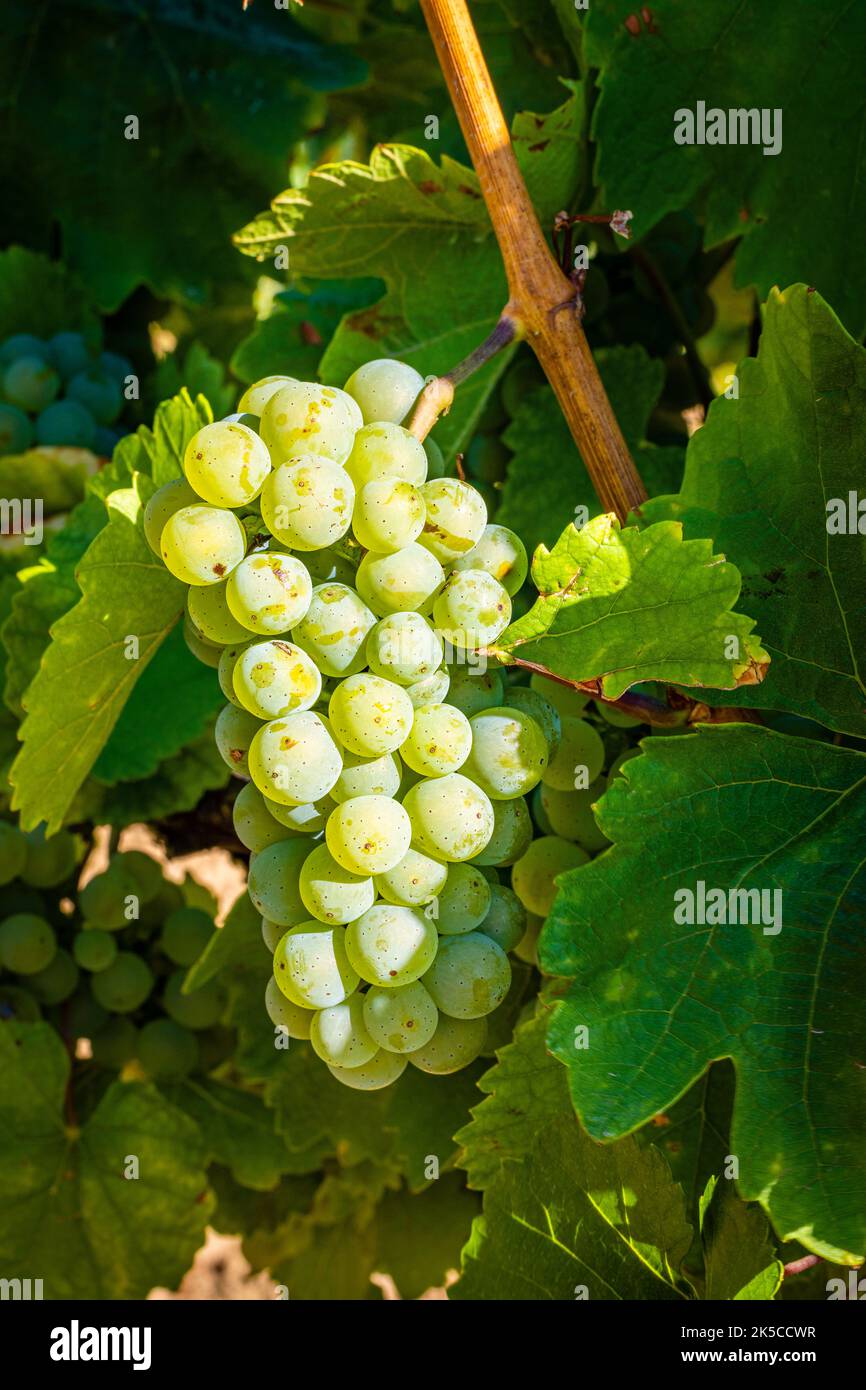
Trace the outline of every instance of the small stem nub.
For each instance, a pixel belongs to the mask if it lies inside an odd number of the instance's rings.
[[[457,365],[441,376],[431,378],[421,392],[415,405],[409,429],[414,436],[423,442],[441,415],[447,413],[453,401],[456,387],[464,381],[500,351],[523,336],[523,330],[519,319],[506,308],[488,337]]]

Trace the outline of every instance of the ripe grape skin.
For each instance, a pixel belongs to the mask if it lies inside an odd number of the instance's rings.
[[[554,834],[577,843],[589,853],[595,853],[606,847],[610,842],[596,822],[592,809],[593,804],[599,800],[606,790],[607,780],[601,775],[585,789],[562,791],[542,784],[541,801]]]
[[[295,557],[276,551],[252,553],[244,558],[229,577],[226,587],[226,597],[229,609],[243,629],[266,636],[279,636],[300,623],[309,610],[313,589],[309,573],[303,563]]]
[[[180,508],[170,516],[163,527],[160,538],[160,553],[165,564],[174,577],[191,586],[220,583],[244,558],[247,543],[244,529],[233,512],[200,503]]]
[[[202,908],[182,907],[169,914],[165,919],[160,937],[161,948],[172,962],[179,966],[189,967],[197,960],[209,943],[215,930],[213,919]]]
[[[233,685],[238,701],[252,714],[264,721],[281,718],[296,712],[310,709],[318,700],[322,683],[319,671],[312,659],[298,647],[282,639],[269,639],[246,646],[233,668]]]
[[[562,731],[560,743],[555,756],[550,761],[542,777],[543,782],[559,791],[571,791],[579,789],[585,775],[586,784],[594,781],[602,771],[605,758],[604,743],[596,730],[588,721],[565,715],[562,719]],[[581,776],[580,784],[576,779],[579,769]]]
[[[467,1019],[484,1017],[493,1012],[507,995],[511,980],[511,969],[507,956],[493,940],[476,931],[465,934],[444,938],[431,968],[423,978],[423,982],[440,1011],[452,1017]]]
[[[29,448],[33,440],[33,428],[26,414],[16,407],[3,403],[0,406],[0,455],[12,455],[22,453]]]
[[[402,1074],[407,1065],[407,1058],[380,1048],[367,1063],[351,1068],[341,1068],[328,1064],[328,1069],[336,1080],[351,1088],[365,1091],[382,1089],[394,1083]]]
[[[351,453],[345,465],[358,493],[371,482],[385,479],[393,483],[404,482],[418,488],[425,482],[427,468],[427,459],[422,445],[414,436],[397,424],[378,422],[364,426],[356,435]]]
[[[343,754],[343,768],[329,795],[338,804],[360,796],[394,797],[399,790],[403,772],[401,760],[396,752],[389,752],[376,757],[362,757],[347,751]]]
[[[503,884],[492,884],[490,904],[486,915],[478,927],[478,931],[494,940],[506,954],[515,949],[525,935],[527,926],[527,913],[512,889]]]
[[[334,803],[329,793],[316,801],[287,806],[264,797],[265,806],[270,814],[279,824],[295,834],[308,835],[317,835],[324,827],[328,816],[333,809]]]
[[[428,704],[415,710],[411,729],[400,750],[403,760],[410,768],[426,777],[436,777],[455,772],[467,762],[472,746],[472,727],[465,715],[450,704]]]
[[[231,612],[227,603],[227,585],[223,583],[189,588],[187,595],[187,612],[196,634],[207,642],[221,647],[245,642],[249,637],[249,633]]]
[[[41,971],[51,963],[57,949],[56,936],[49,922],[33,914],[19,913],[7,917],[0,925],[0,964],[17,975],[33,975]]]
[[[559,711],[546,697],[531,687],[513,685],[508,688],[507,698],[501,702],[532,717],[540,728],[548,745],[548,761],[552,760],[557,752],[561,738],[562,725]]]
[[[263,942],[272,957],[279,942],[286,930],[286,925],[271,922],[268,918],[262,917],[261,924]],[[300,920],[306,920],[306,912],[302,911]],[[290,925],[299,925],[297,921]]]
[[[640,727],[645,721],[630,715],[614,706],[602,700],[594,700],[593,703],[597,712],[611,727],[621,729],[629,729]]]
[[[409,1061],[417,1068],[427,1073],[437,1075],[447,1075],[462,1069],[473,1062],[483,1050],[487,1037],[488,1027],[486,1017],[475,1019],[455,1019],[440,1013],[437,1029],[430,1041],[409,1056]]]
[[[364,997],[357,993],[341,1003],[314,1013],[310,1031],[310,1041],[316,1054],[329,1065],[345,1069],[353,1069],[369,1062],[378,1050],[378,1046],[369,1033],[365,1024]]]
[[[66,380],[78,372],[86,369],[90,364],[90,354],[83,335],[69,330],[64,330],[53,335],[46,344],[40,344],[40,350],[46,352],[51,361]],[[27,335],[21,335],[23,339]]]
[[[228,646],[220,650],[217,669],[219,685],[223,694],[228,701],[238,709],[243,708],[234,690],[233,677],[234,667],[246,646],[250,645],[256,639],[249,633],[246,641]]]
[[[188,650],[198,662],[214,670],[218,670],[222,650],[217,644],[209,642],[198,632],[187,612],[183,619],[182,633],[184,642]]]
[[[409,1054],[428,1043],[436,1030],[439,1017],[438,1011],[428,992],[419,980],[401,987],[388,989],[372,986],[363,998],[363,1016],[368,1034],[375,1045],[388,1051],[400,1054]]]
[[[86,970],[96,973],[108,967],[116,957],[118,950],[115,937],[98,929],[78,932],[73,941],[73,956],[77,965]]]
[[[12,334],[4,340],[0,346],[0,367],[6,367],[22,356],[46,356],[55,366],[59,366],[50,345],[35,335],[27,333]],[[83,354],[84,366],[90,360],[82,335],[70,333],[64,336],[75,339]]]
[[[494,814],[492,804],[483,790],[460,773],[452,773],[439,778],[425,779],[409,789],[403,803],[411,819],[415,845],[432,857],[449,862],[460,862],[472,858],[484,849],[491,837],[494,826]]]
[[[403,686],[410,686],[438,671],[442,663],[443,647],[441,640],[426,618],[413,611],[392,614],[379,620],[368,634],[365,647],[367,663],[373,673]]]
[[[37,414],[48,407],[56,396],[60,386],[60,376],[43,356],[20,356],[6,368],[2,375],[3,397],[12,405],[23,411]]]
[[[318,921],[331,925],[346,925],[359,917],[372,906],[375,899],[375,890],[371,876],[345,868],[332,854],[328,845],[319,844],[311,852],[301,867],[299,885],[302,902],[308,913]]]
[[[580,867],[589,862],[589,855],[578,846],[557,836],[543,836],[532,841],[524,855],[512,867],[512,888],[528,912],[543,918],[550,913],[557,890],[555,879],[564,872]]]
[[[256,909],[270,921],[288,926],[297,921],[303,907],[300,891],[300,874],[303,863],[310,851],[310,844],[304,839],[294,838],[280,841],[262,850],[251,863],[248,878],[248,893]]]
[[[472,748],[465,766],[465,773],[481,787],[492,800],[507,800],[526,795],[541,780],[548,763],[548,747],[540,727],[530,716],[518,710],[502,706],[480,712],[471,719]]]
[[[238,403],[238,414],[248,413],[260,418],[267,403],[277,391],[298,380],[294,377],[277,375],[262,378],[246,388]]]
[[[27,976],[28,989],[33,992],[40,1004],[49,1007],[62,1003],[74,994],[80,980],[80,973],[71,953],[59,946],[49,964],[40,971]]]
[[[474,547],[454,561],[453,566],[456,570],[483,569],[501,583],[510,597],[514,597],[523,585],[528,573],[528,559],[525,547],[519,537],[507,527],[495,524],[487,524]]]
[[[360,756],[375,757],[398,749],[411,729],[414,713],[412,705],[403,688],[388,680],[365,672],[346,678],[334,691],[329,702],[328,713],[336,736],[349,751]]]
[[[511,620],[511,600],[503,586],[489,574],[479,569],[453,570],[435,601],[433,607],[434,621],[440,632],[454,647],[473,650],[489,645],[501,635]]]
[[[106,870],[90,879],[79,893],[79,906],[84,916],[91,922],[107,931],[117,931],[128,924],[126,911],[130,897],[138,898],[138,882],[130,869],[119,856],[110,860]]]
[[[244,709],[228,704],[222,710],[216,720],[214,731],[216,745],[221,756],[234,775],[246,779],[250,776],[248,757],[250,749],[256,736],[263,726],[260,720]]]
[[[190,440],[185,451],[183,467],[186,479],[203,500],[218,507],[234,508],[249,505],[259,494],[271,471],[271,459],[266,445],[256,432],[244,424],[218,421],[201,428]]]
[[[530,679],[530,688],[536,691],[552,704],[561,717],[580,717],[590,697],[572,687],[535,672]]]
[[[405,480],[388,477],[373,479],[359,490],[352,519],[352,528],[356,539],[363,548],[383,554],[396,552],[418,538],[424,529],[426,510],[423,494],[412,484]]]
[[[185,478],[176,478],[161,487],[153,493],[146,505],[143,522],[146,540],[154,554],[161,555],[160,542],[162,531],[169,518],[184,507],[200,504],[200,499]]]
[[[413,982],[428,970],[437,953],[438,937],[434,923],[417,909],[378,902],[346,928],[346,949],[350,963],[360,977],[371,984],[392,988]]]
[[[298,1040],[307,1040],[310,1036],[311,1027],[315,1014],[313,1010],[294,1003],[281,991],[273,975],[268,982],[265,995],[265,1008],[271,1022],[285,1032],[288,1037]]]
[[[487,509],[483,497],[475,488],[459,479],[443,477],[424,484],[420,491],[426,510],[426,517],[420,543],[444,563],[451,563],[474,548],[483,534],[487,521]]]
[[[232,814],[235,833],[245,848],[255,853],[260,852],[269,845],[292,836],[294,832],[278,822],[269,810],[264,796],[251,781],[242,786],[235,799]]]
[[[364,795],[349,799],[337,806],[328,819],[326,827],[326,841],[331,854],[338,863],[354,874],[373,875],[387,872],[398,864],[411,846],[411,826],[408,815],[400,803],[388,796]]]
[[[393,359],[379,358],[363,364],[347,380],[343,389],[359,404],[365,423],[380,422],[400,423],[408,414],[424,386],[424,378],[410,365]]]
[[[422,907],[432,902],[442,890],[447,880],[449,870],[445,865],[418,850],[410,847],[401,860],[388,872],[376,876],[374,881],[377,890],[385,900],[395,905]]]
[[[39,445],[91,448],[96,440],[97,428],[92,416],[80,403],[64,399],[55,401],[39,414],[35,424],[36,440]]]
[[[491,902],[491,887],[479,868],[471,864],[459,863],[449,867],[447,880],[437,899],[436,925],[440,935],[447,936],[464,934],[480,926],[488,912]]]
[[[511,864],[525,852],[532,838],[533,828],[526,801],[521,797],[505,800],[492,800],[494,815],[494,829],[489,841],[475,859],[479,865],[507,866]]]
[[[280,989],[294,1004],[315,1009],[327,1008],[340,1003],[354,993],[359,983],[358,975],[351,965],[346,950],[346,929],[340,926],[329,926],[317,921],[307,921],[289,929],[281,939],[274,954],[274,976]]]
[[[446,702],[449,694],[451,679],[446,667],[441,667],[437,670],[406,687],[406,691],[414,708],[418,709],[425,705]]]
[[[137,1041],[137,1056],[145,1073],[152,1078],[162,1080],[180,1080],[196,1069],[199,1062],[199,1044],[193,1033],[170,1018],[158,1018],[146,1023],[139,1033]]]
[[[332,460],[311,455],[289,459],[274,470],[265,483],[261,499],[262,514],[267,527],[281,543],[293,550],[314,551],[330,547],[345,535],[351,524],[356,489],[345,469]]]
[[[120,951],[115,960],[107,969],[91,977],[91,988],[94,996],[100,1005],[111,1013],[131,1013],[143,1004],[150,994],[154,984],[154,976],[148,964],[139,956],[127,951]]]
[[[313,383],[290,381],[271,396],[262,409],[260,420],[260,434],[268,448],[275,468],[294,455],[320,455],[344,465],[351,450],[355,434],[355,419],[341,392]]]
[[[330,792],[342,771],[342,756],[330,726],[322,716],[312,711],[302,711],[274,721],[260,727],[250,746],[249,768],[252,779],[268,799],[284,805],[301,805],[319,801]]]
[[[437,595],[445,582],[445,573],[439,561],[427,550],[415,541],[398,551],[388,555],[383,555],[370,551],[364,557],[357,571],[356,580],[359,594],[378,617],[383,618],[391,614],[413,610],[423,614],[430,613]]]
[[[485,709],[501,706],[504,702],[504,684],[501,672],[498,668],[489,666],[484,669],[478,666],[458,664],[450,667],[449,703],[459,709],[471,720],[472,716]]]
[[[365,641],[377,618],[352,587],[338,582],[331,582],[314,587],[309,608],[305,616],[292,630],[292,640],[313,658],[323,675],[331,677],[345,677],[360,672],[366,664]]]

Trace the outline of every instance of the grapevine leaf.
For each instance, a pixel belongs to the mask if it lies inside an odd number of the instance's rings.
[[[206,1077],[193,1077],[173,1085],[164,1085],[159,1088],[172,1105],[196,1122],[208,1151],[209,1161],[216,1161],[230,1169],[237,1181],[250,1188],[265,1190],[275,1187],[287,1165],[285,1144],[274,1132],[272,1116],[259,1097],[241,1089]]]
[[[708,247],[742,236],[736,259],[736,284],[755,285],[764,298],[774,285],[802,280],[819,287],[857,338],[866,326],[866,276],[859,264],[851,265],[846,254],[850,229],[866,216],[866,156],[860,134],[862,116],[856,99],[866,34],[866,11],[843,0],[791,7],[787,0],[745,0],[733,10],[727,0],[706,0],[698,7],[662,0],[652,6],[652,31],[629,32],[624,21],[635,12],[630,0],[593,0],[585,24],[590,60],[602,65],[592,131],[598,144],[597,180],[603,190],[602,203],[632,209],[641,234],[667,214],[700,199],[705,209],[705,242]],[[780,149],[765,155],[771,140],[740,137],[740,142],[679,144],[675,138],[676,112],[695,111],[698,102],[736,115],[747,108],[779,122]],[[824,208],[845,207],[836,236],[828,233]],[[766,34],[773,34],[773,62],[766,61]],[[809,196],[804,201],[802,173],[811,170]],[[739,74],[751,74],[746,93]]]
[[[859,1196],[866,1174],[863,1151],[864,1092],[859,1003],[866,981],[860,937],[866,882],[852,849],[864,836],[866,757],[851,750],[779,735],[753,725],[731,724],[676,738],[647,739],[643,756],[630,761],[599,803],[599,823],[614,845],[591,864],[565,875],[540,942],[540,958],[545,972],[574,979],[550,1026],[550,1046],[567,1067],[574,1105],[591,1135],[605,1141],[626,1134],[674,1102],[714,1059],[730,1056],[738,1073],[730,1152],[739,1159],[739,1193],[746,1200],[760,1200],[781,1239],[797,1239],[810,1250],[841,1263],[859,1263],[866,1248],[866,1225]],[[739,890],[735,915],[759,922],[721,925],[702,925],[699,894]],[[589,1047],[577,1052],[573,1042],[578,1025],[588,1028]],[[689,892],[698,905],[687,923]]]
[[[416,1298],[428,1288],[441,1286],[449,1272],[459,1268],[461,1250],[469,1235],[473,1219],[478,1212],[478,1198],[466,1190],[459,1174],[445,1174],[422,1193],[410,1193],[405,1189],[385,1194],[376,1212],[376,1247],[374,1257],[374,1269],[391,1275],[403,1299]]]
[[[245,384],[285,370],[301,380],[316,380],[325,345],[336,331],[344,315],[367,306],[374,295],[381,292],[382,281],[361,279],[348,281],[325,281],[306,295],[295,289],[275,295],[268,315],[257,322],[251,334],[240,343],[231,360],[232,370]]]
[[[69,1062],[58,1035],[47,1024],[0,1025],[0,1106],[5,1120],[0,1132],[0,1263],[7,1278],[42,1278],[45,1298],[144,1298],[152,1286],[180,1281],[202,1239],[212,1201],[207,1192],[203,1147],[196,1125],[146,1085],[113,1082],[81,1129],[64,1124],[63,1105]],[[130,1175],[130,1156],[138,1161],[138,1176]]]
[[[140,822],[153,822],[175,814],[191,811],[197,806],[205,792],[225,786],[230,774],[214,743],[212,732],[208,731],[204,736],[189,744],[174,756],[160,763],[152,775],[140,781],[117,784],[105,789],[91,779],[84,784],[82,799],[90,802],[90,814],[78,814],[74,819],[90,819],[121,827]]]
[[[502,659],[540,663],[547,669],[575,681],[600,678],[604,695],[615,699],[636,683],[653,680],[684,685],[732,686],[759,679],[766,656],[752,635],[753,620],[731,611],[740,593],[739,573],[703,540],[684,541],[679,524],[665,521],[644,529],[621,528],[613,515],[600,515],[579,530],[570,525],[550,552],[542,545],[533,558],[532,575],[540,596],[530,611],[509,627],[491,651]]]
[[[88,304],[85,288],[63,264],[19,246],[13,246],[0,253],[0,340],[22,332],[46,339],[63,330],[81,330],[85,333],[92,348],[99,346],[99,322]]]
[[[862,561],[862,537],[848,520],[850,501],[862,474],[862,439],[866,430],[866,351],[850,338],[822,298],[800,285],[770,296],[757,359],[746,359],[738,368],[739,399],[720,398],[711,407],[706,425],[691,439],[680,495],[648,503],[641,513],[651,521],[666,515],[681,519],[686,537],[707,537],[734,560],[743,576],[742,601],[755,619],[772,662],[765,684],[714,700],[792,712],[861,737],[866,735],[866,685],[861,658],[866,644],[866,575]],[[828,503],[837,498],[846,519],[846,531],[829,534]]]
[[[214,416],[219,419],[232,411],[236,393],[235,385],[226,379],[226,372],[222,365],[201,342],[194,341],[181,357],[176,353],[167,356],[158,364],[155,374],[155,395],[161,400],[178,395],[184,389],[193,400],[200,397],[207,401]]]
[[[244,966],[252,959],[262,962],[260,973],[266,980],[269,973],[266,948],[262,939],[261,916],[256,911],[248,894],[244,892],[229,912],[224,925],[213,934],[203,952],[190,968],[185,981],[186,988],[193,990],[200,988],[216,975],[235,966]]]
[[[705,1281],[703,1296],[709,1300],[748,1300],[773,1299],[780,1288],[783,1276],[783,1266],[777,1258],[765,1217],[758,1207],[744,1203],[736,1195],[728,1181],[712,1179],[702,1205],[701,1237],[705,1253]]]
[[[202,396],[192,399],[188,390],[184,386],[176,396],[159,404],[156,409],[152,428],[142,424],[134,433],[123,437],[115,449],[111,464],[92,481],[90,490],[106,500],[113,490],[131,486],[135,473],[149,476],[156,489],[183,475],[183,460],[187,444],[195,433],[214,418],[210,403]]]

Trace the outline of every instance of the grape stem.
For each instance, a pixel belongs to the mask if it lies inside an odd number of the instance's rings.
[[[430,378],[421,392],[415,405],[409,429],[422,443],[441,415],[447,413],[453,401],[455,388],[487,362],[497,353],[523,336],[522,327],[519,321],[505,309],[487,338],[456,366],[442,376]]]
[[[559,268],[540,226],[511,145],[509,134],[465,0],[421,0],[421,5],[499,243],[509,287],[509,300],[502,317],[519,325],[552,386],[604,510],[615,514],[621,522],[646,499],[646,491],[632,460],[603,387],[577,312],[558,311],[575,300],[574,287]]]

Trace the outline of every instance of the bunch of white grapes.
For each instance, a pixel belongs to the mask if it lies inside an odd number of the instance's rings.
[[[403,424],[425,382],[413,367],[385,358],[358,368],[342,390],[277,375],[257,382],[242,395],[237,414],[202,428],[185,449],[184,475],[153,494],[143,520],[148,541],[174,576],[188,585],[186,640],[200,658],[216,668],[227,703],[216,721],[216,741],[231,770],[245,781],[234,805],[235,832],[251,853],[248,888],[274,962],[265,1005],[275,1027],[310,1044],[338,1080],[356,1089],[378,1089],[395,1081],[408,1064],[439,1075],[465,1067],[484,1050],[488,1017],[505,999],[512,981],[509,954],[550,906],[555,875],[587,860],[587,850],[555,831],[536,839],[526,797],[543,781],[564,800],[543,813],[567,821],[577,763],[598,779],[604,760],[603,742],[594,726],[578,717],[584,698],[562,687],[567,716],[538,688],[505,687],[502,669],[484,655],[511,621],[511,600],[528,574],[526,551],[513,531],[489,523],[482,494],[458,477],[447,476],[435,442],[421,443]],[[503,866],[513,866],[511,887],[499,880]]]

